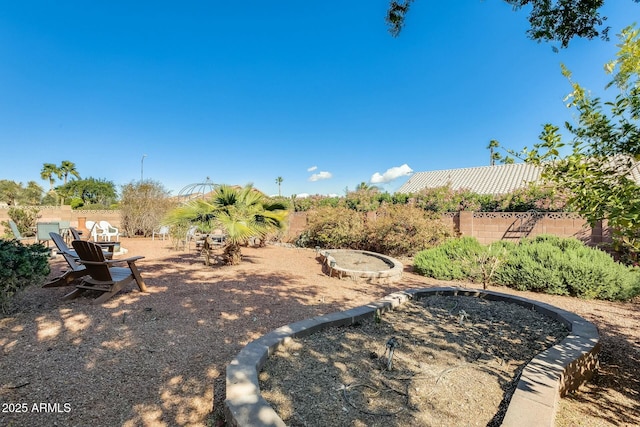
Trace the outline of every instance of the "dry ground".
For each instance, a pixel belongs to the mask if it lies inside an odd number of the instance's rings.
[[[395,285],[366,285],[328,277],[322,273],[313,251],[270,246],[263,248],[243,248],[244,262],[234,267],[205,267],[194,252],[172,251],[167,242],[147,239],[124,239],[123,244],[129,251],[128,255],[145,255],[138,263],[150,291],[145,295],[130,288],[101,306],[92,305],[89,295],[70,302],[60,301],[69,288],[29,288],[16,298],[18,312],[0,320],[0,426],[199,426],[214,425],[223,407],[225,366],[244,345],[263,334],[282,325],[317,315],[359,306],[401,289],[451,284],[413,275],[407,267],[403,280]],[[615,303],[577,300],[572,298],[517,292],[502,288],[493,289],[543,301],[580,314],[600,327],[603,344],[601,373],[581,392],[562,401],[557,426],[627,426],[640,425],[640,309],[637,303]],[[54,270],[63,267],[62,260],[53,260]]]
[[[269,357],[260,375],[262,394],[288,426],[323,427],[327,425],[373,427],[500,426],[524,365],[536,355],[565,338],[569,332],[565,326],[540,313],[515,304],[489,301],[474,297],[434,295],[420,300],[409,301],[394,310],[348,327],[330,328],[301,339],[295,339]]]

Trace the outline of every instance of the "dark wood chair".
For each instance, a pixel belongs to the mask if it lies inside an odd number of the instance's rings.
[[[136,282],[141,292],[146,292],[146,285],[135,263],[137,260],[145,258],[142,256],[138,256],[121,259],[110,260],[106,259],[104,253],[99,245],[87,241],[76,240],[71,243],[79,258],[79,262],[85,266],[87,274],[82,279],[81,283],[76,285],[76,289],[64,297],[65,300],[75,298],[85,291],[90,290],[102,292],[102,295],[96,298],[94,302],[99,304],[106,301],[117,293],[126,285],[132,281]],[[128,267],[113,267],[112,265],[118,263],[126,263]]]
[[[71,234],[72,240],[83,240],[81,234],[83,233],[78,230],[78,229],[73,227],[69,227],[69,231]]]
[[[57,248],[57,253],[63,256],[69,267],[62,275],[51,280],[43,285],[44,288],[53,287],[67,286],[75,280],[88,274],[84,265],[79,262],[79,257],[76,251],[69,248],[61,234],[50,232],[50,236]],[[112,259],[113,253],[102,250],[106,259]]]
[[[67,286],[75,280],[87,274],[85,266],[80,263],[77,253],[69,248],[60,234],[51,232],[50,235],[58,250],[58,254],[62,255],[66,261],[70,269],[62,273],[62,275],[51,280],[43,285],[44,288],[53,287]]]

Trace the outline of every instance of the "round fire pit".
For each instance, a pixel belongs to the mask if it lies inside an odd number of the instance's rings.
[[[375,252],[343,249],[336,249],[334,250],[321,250],[318,252],[322,261],[323,271],[330,276],[342,278],[349,278],[356,281],[362,281],[375,284],[387,284],[394,283],[400,280],[402,276],[403,266],[398,260]]]

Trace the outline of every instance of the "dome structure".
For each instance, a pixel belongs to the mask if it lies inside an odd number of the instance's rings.
[[[201,198],[205,198],[220,186],[212,181],[211,181],[210,177],[206,177],[206,180],[203,182],[190,184],[184,187],[179,191],[178,196],[179,200],[188,201]]]

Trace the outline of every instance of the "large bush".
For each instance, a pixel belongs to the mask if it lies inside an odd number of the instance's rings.
[[[469,237],[451,240],[440,246],[417,254],[414,260],[414,268],[417,273],[440,279],[453,280],[459,279],[474,280],[478,278],[478,263],[487,259],[486,254],[492,254],[496,269],[490,281],[520,290],[526,290],[581,297],[614,300],[627,300],[640,293],[640,274],[637,270],[618,263],[608,254],[597,249],[587,247],[577,239],[543,235],[533,239],[524,239],[518,244],[498,242],[490,247],[484,247],[474,239]]]
[[[506,259],[496,274],[496,282],[520,290],[541,291],[552,294],[568,294],[562,275],[562,266],[566,264],[563,255],[563,250],[549,241],[535,241],[523,240],[520,244],[507,254]]]
[[[318,246],[324,248],[368,250],[394,256],[411,256],[420,250],[433,247],[452,235],[452,230],[433,214],[418,208],[406,205],[384,205],[373,213],[366,214],[346,207],[322,207],[310,211],[307,218],[307,226],[296,243],[300,246],[311,247]]]
[[[150,180],[146,180],[141,182],[133,182],[122,187],[122,195],[120,207],[122,218],[121,222],[123,231],[129,236],[151,236],[154,229],[158,228],[163,219],[170,210],[176,206],[176,202],[170,198],[170,193],[158,182]]]
[[[359,249],[364,237],[364,214],[344,207],[322,207],[308,212],[307,226],[298,240],[298,245],[309,247],[319,246],[325,248],[334,248]]]
[[[640,275],[637,270],[618,263],[608,254],[600,250],[588,247],[576,239],[545,235],[530,239],[525,239],[507,257],[497,274],[496,282],[522,290],[537,290],[555,294],[563,294],[586,298],[592,298],[612,300],[627,300],[640,293]]]
[[[4,314],[9,311],[11,299],[18,290],[30,285],[41,285],[51,270],[48,263],[49,249],[40,244],[29,245],[25,245],[15,240],[0,240],[0,282],[0,309]]]
[[[430,248],[442,242],[447,238],[452,236],[452,230],[441,221],[438,216],[415,207],[404,205],[386,205],[376,211],[376,215],[374,220],[367,221],[365,229],[366,238],[363,242],[362,249],[394,256],[414,255],[418,251]]]

